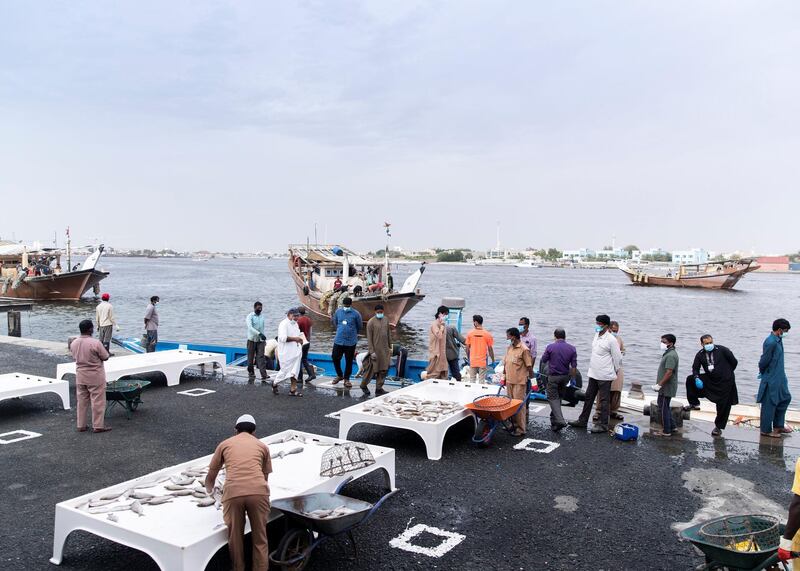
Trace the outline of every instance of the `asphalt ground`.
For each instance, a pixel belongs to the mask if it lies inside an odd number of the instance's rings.
[[[472,423],[462,422],[447,433],[442,461],[427,461],[422,441],[412,432],[366,425],[355,426],[350,439],[396,448],[397,492],[356,535],[360,555],[355,562],[344,559],[342,550],[332,542],[314,550],[308,569],[438,569],[585,569],[598,570],[693,569],[704,560],[670,528],[674,522],[688,522],[705,503],[700,494],[685,487],[683,476],[692,469],[721,470],[719,479],[738,478],[754,483],[753,492],[743,492],[744,508],[753,495],[788,506],[796,450],[773,445],[717,439],[713,444],[676,436],[666,440],[644,435],[635,443],[624,443],[607,436],[567,431],[553,435],[545,416],[533,416],[527,437],[561,444],[549,454],[512,449],[520,440],[499,432],[488,449],[471,444]],[[130,422],[119,408],[107,420],[114,430],[103,434],[75,432],[74,378],[71,382],[73,410],[64,412],[56,395],[34,396],[0,402],[0,433],[21,429],[42,433],[41,437],[0,447],[0,570],[56,569],[50,563],[55,503],[211,453],[218,442],[231,434],[234,421],[242,412],[255,415],[261,437],[290,428],[336,437],[339,422],[324,416],[356,402],[360,391],[346,394],[308,387],[304,398],[274,397],[268,386],[240,384],[187,373],[179,386],[169,387],[157,374]],[[84,532],[74,532],[67,541],[61,569],[146,570],[158,568],[146,554]],[[465,538],[439,559],[395,548],[388,543],[416,523],[460,534]],[[0,344],[0,373],[16,371],[54,377],[56,364],[67,358],[24,347]],[[347,494],[373,501],[381,495],[382,478],[374,474],[347,487]],[[175,394],[189,388],[214,388],[215,394],[194,398]],[[227,569],[230,563],[223,547],[207,569]],[[426,532],[412,542],[432,548],[442,540]],[[277,540],[278,525],[271,530],[271,542]],[[569,419],[577,416],[575,409],[566,409]]]

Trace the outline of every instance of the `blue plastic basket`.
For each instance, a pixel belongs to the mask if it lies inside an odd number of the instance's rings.
[[[632,424],[626,423],[618,423],[614,429],[614,437],[622,441],[634,441],[638,439],[639,431],[638,426]]]

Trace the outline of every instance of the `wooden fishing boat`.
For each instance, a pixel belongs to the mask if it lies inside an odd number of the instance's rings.
[[[703,264],[681,265],[675,270],[669,269],[663,274],[631,268],[624,262],[620,263],[618,267],[630,280],[633,285],[717,289],[732,289],[743,276],[759,268],[754,259],[742,259],[740,260],[725,260],[705,263]]]
[[[63,253],[57,249],[28,250],[25,246],[7,243],[0,245],[0,298],[22,299],[39,301],[44,300],[72,301],[80,299],[85,293],[91,290],[97,295],[99,291],[99,284],[109,273],[96,269],[96,265],[103,251],[103,245],[98,246],[82,265],[62,270],[60,262]]]
[[[351,297],[352,307],[359,312],[365,322],[375,314],[375,305],[383,304],[385,315],[391,325],[397,325],[405,314],[425,297],[417,287],[425,268],[424,264],[407,278],[399,289],[389,286],[392,282],[388,260],[378,261],[365,258],[351,251],[336,245],[289,245],[289,271],[295,284],[299,301],[316,316],[328,319],[344,297]],[[335,286],[338,280],[341,285],[339,291]],[[373,279],[366,279],[371,274]]]

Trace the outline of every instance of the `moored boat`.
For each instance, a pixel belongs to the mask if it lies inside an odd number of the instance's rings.
[[[298,299],[307,309],[318,317],[329,318],[337,308],[344,297],[351,297],[352,307],[359,312],[365,322],[374,315],[376,304],[384,305],[384,313],[391,325],[397,325],[405,314],[425,297],[417,287],[425,269],[424,265],[407,277],[399,290],[395,290],[387,259],[383,261],[370,260],[337,245],[307,245],[289,245],[289,269],[297,290]]]
[[[700,288],[711,289],[732,289],[743,276],[759,268],[754,259],[743,259],[739,260],[726,260],[697,264],[688,264],[680,265],[676,270],[668,269],[664,275],[631,268],[623,262],[617,266],[630,280],[633,285]]]
[[[80,299],[89,289],[99,294],[99,283],[110,274],[95,268],[104,249],[102,245],[96,247],[93,253],[80,265],[62,270],[61,263],[62,250],[56,249],[39,249],[29,251],[26,246],[12,243],[0,244],[0,298],[23,299],[41,301],[45,300],[72,301]]]

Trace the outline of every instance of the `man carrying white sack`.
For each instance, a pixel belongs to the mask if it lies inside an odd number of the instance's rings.
[[[290,308],[287,313],[286,318],[279,324],[278,333],[278,346],[277,350],[280,368],[273,382],[273,394],[278,395],[278,384],[287,379],[290,379],[290,396],[302,396],[302,389],[297,387],[297,379],[302,361],[302,345],[304,340],[296,320],[300,314],[296,308]]]

